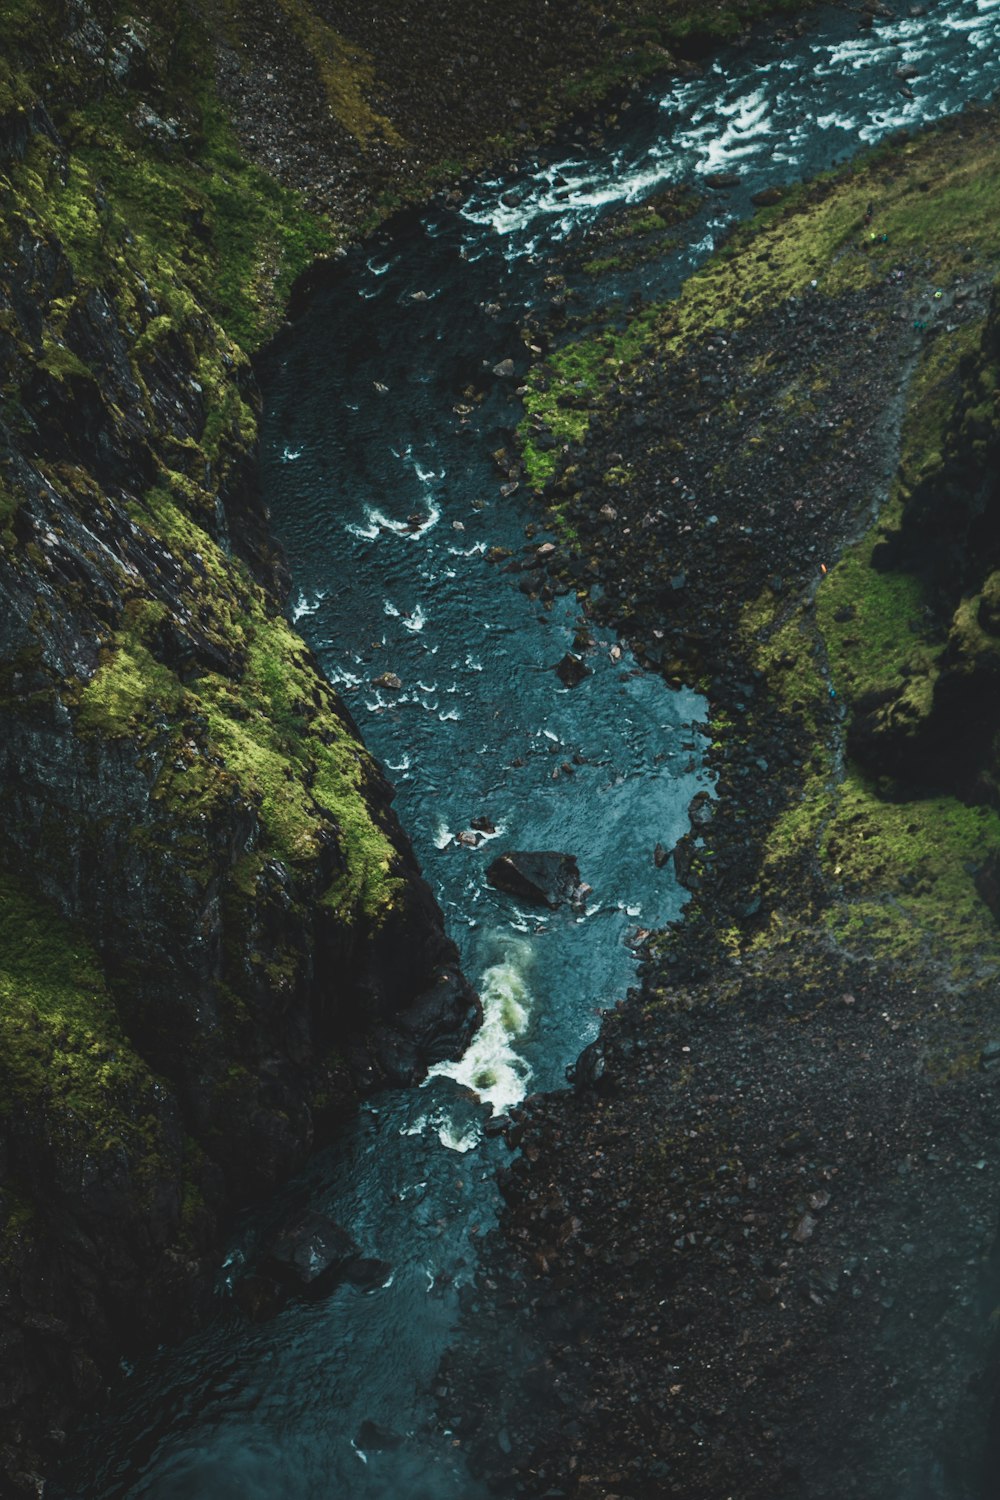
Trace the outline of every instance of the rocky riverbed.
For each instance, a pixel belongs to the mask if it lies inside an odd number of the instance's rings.
[[[719,798],[698,814],[678,859],[695,897],[680,928],[650,937],[641,985],[615,1010],[576,1068],[573,1093],[529,1099],[515,1126],[521,1150],[503,1181],[507,1207],[469,1325],[505,1343],[501,1358],[456,1357],[440,1411],[497,1491],[556,1496],[976,1496],[994,1493],[997,1158],[995,849],[992,588],[998,491],[996,239],[980,218],[980,174],[994,174],[995,115],[973,111],[922,138],[898,140],[862,166],[800,191],[793,205],[767,211],[673,302],[557,355],[529,380],[526,462],[549,473],[541,499],[562,542],[545,564],[583,589],[600,580],[593,616],[616,625],[653,670],[698,681],[710,697]],[[532,449],[565,412],[584,413],[585,433]]]

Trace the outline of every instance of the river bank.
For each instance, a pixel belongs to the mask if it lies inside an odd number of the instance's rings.
[[[506,1213],[470,1318],[484,1345],[503,1338],[514,1307],[527,1308],[500,1358],[456,1357],[440,1411],[500,1493],[612,1496],[984,1496],[996,1489],[990,1428],[997,1384],[994,1332],[998,1179],[994,993],[998,954],[993,873],[998,843],[991,594],[996,563],[997,243],[988,208],[996,172],[994,113],[972,111],[766,208],[672,303],[568,346],[530,377],[524,453],[560,542],[539,564],[572,581],[602,624],[613,623],[649,668],[702,687],[711,704],[718,791],[673,857],[694,897],[676,931],[651,935],[640,988],[613,1012],[577,1067],[574,1092],[530,1099],[516,1125],[522,1151],[505,1178]]]

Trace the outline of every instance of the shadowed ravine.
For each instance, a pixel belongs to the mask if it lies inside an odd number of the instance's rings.
[[[598,630],[586,680],[567,690],[553,671],[586,623],[571,592],[545,610],[527,598],[503,563],[522,552],[531,511],[522,491],[501,495],[493,452],[507,443],[521,411],[513,389],[527,362],[518,331],[528,314],[547,312],[554,261],[604,214],[666,185],[739,168],[739,188],[708,200],[677,232],[685,239],[673,258],[590,281],[576,304],[671,293],[761,188],[815,174],[893,130],[943,115],[997,87],[996,6],[962,2],[881,26],[877,36],[858,38],[852,16],[830,15],[806,39],[778,49],[763,41],[635,104],[596,156],[570,145],[513,177],[479,183],[463,208],[410,217],[345,261],[273,351],[264,438],[264,485],[293,573],[292,613],[398,788],[397,807],[484,1002],[485,1024],[463,1062],[441,1068],[422,1089],[378,1096],[349,1133],[238,1238],[220,1275],[220,1315],[203,1334],[148,1361],[121,1390],[117,1411],[80,1453],[66,1492],[89,1496],[208,1497],[475,1496],[479,1490],[433,1419],[435,1374],[475,1267],[475,1242],[497,1216],[496,1166],[507,1154],[482,1128],[530,1090],[554,1088],[634,976],[633,934],[677,918],[682,900],[670,869],[656,869],[653,846],[671,847],[688,826],[687,805],[708,780],[700,766],[702,699],[641,672]],[[349,1227],[362,1252],[392,1266],[385,1284],[368,1291],[342,1285],[326,1301],[293,1306],[257,1325],[237,1314],[227,1294],[271,1225],[305,1201]],[[567,850],[592,890],[581,909],[526,911],[485,885],[485,866],[502,848]],[[369,1420],[401,1436],[399,1445],[362,1447],[358,1435]],[[897,89],[892,70],[904,61],[921,68],[910,99]],[[454,839],[482,817],[496,827],[475,848]],[[509,358],[515,377],[493,374]]]

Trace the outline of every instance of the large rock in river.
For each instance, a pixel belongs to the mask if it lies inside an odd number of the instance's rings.
[[[338,1224],[324,1215],[310,1211],[275,1235],[266,1248],[265,1262],[268,1270],[300,1291],[315,1293],[328,1288],[329,1284],[357,1256],[357,1247],[349,1233]]]
[[[491,885],[523,901],[555,909],[562,901],[570,899],[580,883],[580,876],[575,856],[554,851],[542,851],[532,852],[510,851],[499,856],[487,869],[486,877]]]

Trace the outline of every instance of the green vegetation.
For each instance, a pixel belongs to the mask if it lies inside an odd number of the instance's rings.
[[[359,47],[351,46],[303,0],[278,0],[294,29],[307,48],[322,80],[332,114],[362,144],[377,134],[393,145],[402,146],[402,138],[388,119],[373,109],[366,96],[375,82],[374,69],[370,58]]]
[[[975,870],[1000,851],[1000,820],[994,808],[968,806],[948,796],[904,797],[896,787],[891,798],[852,767],[840,777],[828,745],[806,773],[800,799],[780,815],[767,841],[761,874],[774,892],[788,887],[790,873],[806,858],[837,897],[824,910],[821,921],[838,940],[901,958],[928,951],[960,971],[990,952],[996,964],[996,922],[976,889]],[[881,568],[873,564],[873,551],[899,526],[907,483],[936,463],[963,389],[958,370],[983,335],[983,320],[974,320],[928,345],[912,382],[902,432],[900,475],[876,525],[847,552],[818,586],[814,613],[797,608],[783,626],[768,626],[768,606],[746,615],[747,636],[783,703],[810,722],[808,704],[818,702],[831,680],[847,708],[861,696],[891,695],[895,720],[918,722],[930,712],[946,626],[929,609],[920,580],[908,572]],[[963,629],[995,651],[996,643],[978,624],[979,601],[990,594],[990,580],[983,595],[960,602],[952,632]]]
[[[271,854],[297,867],[313,860],[335,835],[343,865],[322,899],[346,918],[382,919],[399,891],[395,848],[374,818],[365,794],[374,774],[371,759],[341,718],[332,692],[320,678],[302,642],[285,620],[270,612],[266,597],[240,564],[229,558],[166,489],[157,489],[135,510],[136,522],[171,545],[185,572],[184,594],[198,622],[184,679],[162,660],[166,606],[148,598],[134,599],[104,648],[100,668],[77,695],[77,724],[83,732],[165,748],[155,795],[173,808],[181,841],[190,829],[190,857],[198,869],[205,864],[200,829],[237,796],[257,810]],[[231,658],[231,672],[207,671],[197,665],[196,640],[199,635]],[[175,636],[174,653],[185,647]]]
[[[877,283],[900,264],[920,276],[929,293],[949,279],[966,258],[991,261],[1000,256],[1000,221],[990,208],[1000,194],[1000,166],[988,121],[970,140],[946,125],[923,133],[902,147],[880,146],[858,161],[791,190],[778,204],[759,210],[702,269],[689,278],[674,302],[645,309],[622,330],[605,329],[564,347],[529,374],[525,421],[521,431],[529,480],[540,490],[555,472],[559,455],[538,449],[532,441],[531,420],[540,418],[562,442],[577,442],[589,426],[591,404],[645,357],[675,358],[712,328],[739,326],[809,288],[824,296]],[[876,204],[870,228],[865,217],[869,202]]]
[[[160,1113],[157,1080],[125,1040],[99,962],[83,937],[9,874],[0,873],[0,1110],[44,1121],[45,1145],[52,1158],[83,1150],[95,1157],[98,1172],[105,1157],[108,1171],[124,1157],[135,1182],[157,1175],[168,1149]]]

